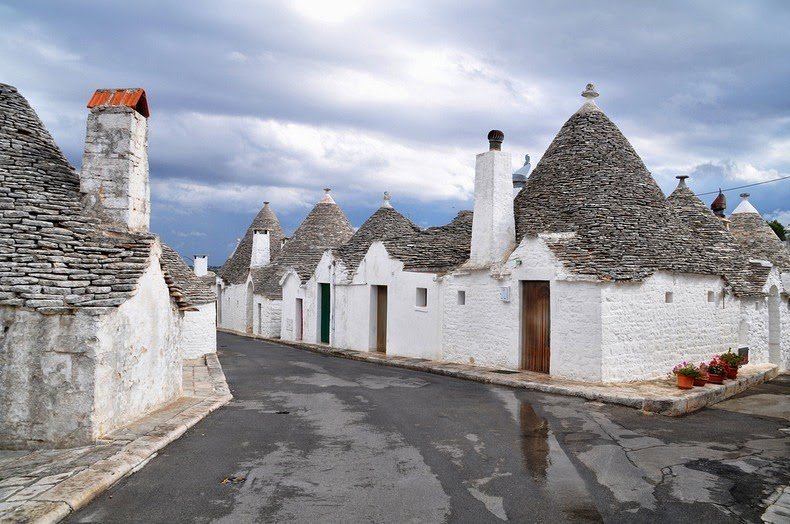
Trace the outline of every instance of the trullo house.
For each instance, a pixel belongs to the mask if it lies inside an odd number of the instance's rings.
[[[13,87],[0,83],[0,445],[7,447],[72,446],[89,443],[110,431],[178,397],[181,391],[185,313],[214,300],[209,291],[194,286],[193,276],[181,274],[178,265],[184,263],[149,230],[150,208],[147,148],[148,104],[143,89],[98,90],[91,99],[82,169],[79,175],[71,166],[24,97]],[[194,354],[214,350],[209,337],[204,348],[192,346]]]

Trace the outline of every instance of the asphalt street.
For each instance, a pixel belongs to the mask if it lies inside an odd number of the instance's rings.
[[[790,483],[790,378],[786,375],[713,408],[680,418],[645,415],[634,409],[566,397],[512,389],[343,359],[220,333],[218,353],[235,400],[200,422],[133,475],[126,478],[70,518],[69,522],[209,523],[294,522],[599,522],[758,522],[777,489]]]

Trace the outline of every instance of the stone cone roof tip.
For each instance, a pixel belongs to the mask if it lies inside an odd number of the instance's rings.
[[[239,241],[234,251],[217,274],[228,284],[242,284],[246,282],[251,262],[254,230],[270,230],[271,257],[273,261],[280,252],[282,241],[285,236],[279,221],[269,202],[266,201],[261,209],[251,222],[243,237]]]
[[[703,255],[693,253],[684,243],[686,229],[669,209],[663,193],[628,140],[600,108],[590,103],[597,93],[591,85],[585,92],[589,101],[566,121],[514,200],[517,242],[526,236],[536,236],[543,233],[572,233],[576,234],[546,241],[552,251],[568,269],[578,274],[593,276],[602,280],[641,280],[660,270],[709,273],[710,268]]]
[[[391,206],[388,199],[385,203],[364,222],[347,243],[337,249],[335,253],[336,257],[344,263],[347,269],[353,272],[362,260],[373,242],[380,241],[387,245],[387,241],[398,239],[410,238],[414,234],[420,232],[420,228]]]

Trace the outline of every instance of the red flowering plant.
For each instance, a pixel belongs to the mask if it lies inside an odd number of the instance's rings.
[[[694,365],[685,361],[675,366],[672,371],[672,375],[682,375],[689,376],[693,378],[696,378],[700,376],[700,372],[698,368]]]
[[[721,361],[723,361],[727,368],[734,370],[738,370],[739,366],[745,363],[743,358],[739,355],[732,352],[731,347],[727,352],[723,354],[719,357]]]
[[[707,368],[708,373],[714,375],[725,375],[727,365],[721,358],[718,354],[711,361],[708,365]]]

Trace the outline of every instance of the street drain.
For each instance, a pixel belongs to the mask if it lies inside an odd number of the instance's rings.
[[[493,373],[502,374],[518,374],[519,372],[520,371],[511,370],[499,369],[498,370],[494,370],[490,371]]]
[[[275,411],[275,414],[290,414],[290,411],[282,410],[278,411]]]

